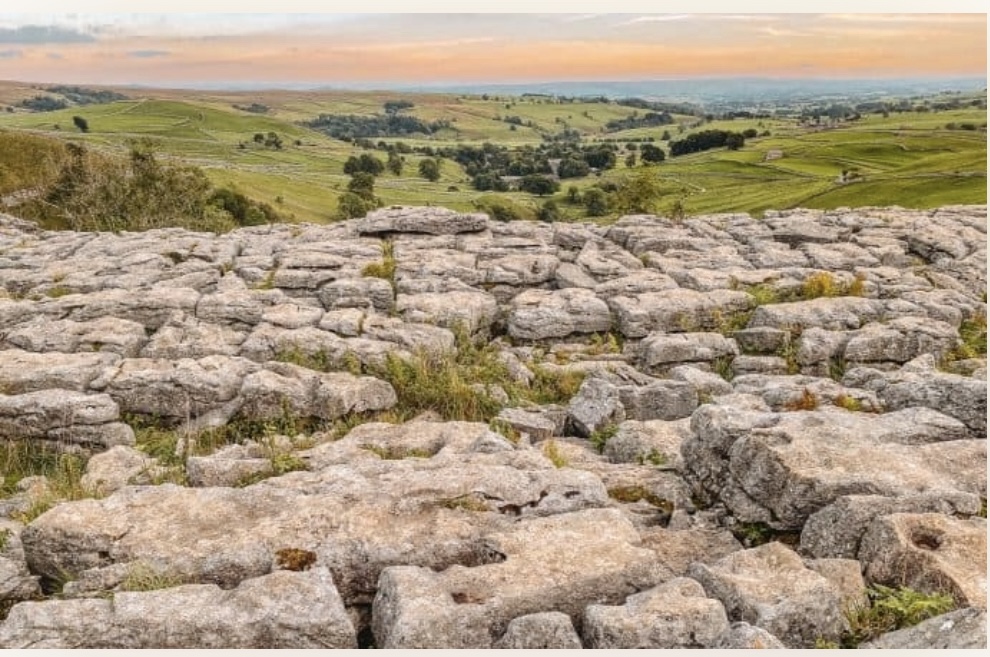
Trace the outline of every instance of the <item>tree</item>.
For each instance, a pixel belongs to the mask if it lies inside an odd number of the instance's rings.
[[[264,144],[266,147],[273,148],[277,150],[281,150],[283,144],[282,140],[278,134],[274,132],[269,132],[264,140]]]
[[[255,133],[253,137],[253,141],[256,143],[264,143],[265,139],[265,135],[262,133]]]
[[[744,145],[745,139],[743,135],[739,133],[731,133],[726,136],[725,143],[726,148],[730,150],[738,150]]]
[[[570,185],[567,191],[567,199],[569,203],[576,204],[581,201],[580,192],[579,188],[574,185]]]
[[[652,144],[644,144],[642,147],[640,152],[643,162],[656,163],[661,162],[665,160],[665,154],[663,149]]]
[[[74,124],[80,131],[84,133],[88,133],[89,131],[88,121],[84,118],[80,116],[73,116],[72,119]]]
[[[568,157],[561,160],[558,166],[558,176],[562,179],[584,177],[590,173],[590,167],[587,162],[572,157]]]
[[[396,176],[400,176],[402,173],[404,165],[404,159],[395,152],[393,151],[389,153],[387,165],[388,170]]]
[[[362,217],[366,215],[368,211],[375,208],[376,204],[361,196],[352,192],[342,194],[338,201],[338,216],[343,219],[348,219]]]
[[[537,215],[539,220],[544,222],[551,223],[560,220],[561,216],[556,202],[551,199],[547,199],[540,208]]]
[[[644,168],[638,173],[623,180],[615,194],[615,201],[616,209],[622,213],[653,213],[661,194],[659,185],[653,171]]]
[[[635,152],[630,152],[625,159],[625,165],[627,168],[631,168],[635,167],[637,159]]]
[[[364,153],[359,156],[350,156],[344,165],[344,173],[352,176],[357,173],[362,172],[377,176],[384,172],[385,168],[385,164],[380,160],[369,153]]]
[[[540,196],[545,196],[555,193],[559,188],[559,183],[548,177],[538,174],[532,174],[523,177],[520,182],[520,190]]]
[[[585,206],[588,216],[594,217],[605,216],[608,212],[608,198],[603,190],[594,187],[585,191],[583,195],[582,200]]]
[[[348,185],[348,191],[370,201],[374,201],[374,186],[375,178],[372,174],[362,171],[354,174],[351,179]]]
[[[440,168],[438,162],[433,159],[422,159],[419,164],[418,169],[420,176],[432,182],[436,182],[440,177]]]

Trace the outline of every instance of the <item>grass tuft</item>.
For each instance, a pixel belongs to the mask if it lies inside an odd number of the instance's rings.
[[[892,588],[877,584],[867,589],[868,604],[854,606],[846,611],[849,630],[842,636],[840,646],[851,648],[889,632],[915,625],[927,619],[952,611],[957,605],[952,596],[947,594],[925,594],[906,587]]]
[[[542,446],[542,452],[544,456],[550,460],[556,468],[562,468],[569,465],[569,461],[564,453],[560,449],[559,445],[552,438],[544,442]]]

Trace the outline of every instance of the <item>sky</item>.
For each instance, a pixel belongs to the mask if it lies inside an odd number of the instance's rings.
[[[931,14],[615,13],[521,14],[383,13],[351,14],[57,13],[0,13],[0,80],[103,84],[143,84],[163,86],[251,83],[374,84],[514,83],[571,80],[628,80],[752,76],[786,78],[986,77],[987,14]],[[622,10],[621,1],[608,6]]]

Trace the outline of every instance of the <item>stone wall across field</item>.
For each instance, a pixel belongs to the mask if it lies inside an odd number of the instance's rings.
[[[924,211],[889,208],[785,211],[669,219],[645,215],[625,216],[614,224],[503,222],[437,208],[391,208],[333,225],[272,225],[213,235],[173,229],[123,234],[51,232],[0,214],[0,445],[39,445],[87,458],[84,491],[38,515],[28,510],[60,498],[57,482],[25,478],[0,504],[0,647],[153,647],[806,647],[849,639],[845,607],[864,603],[867,584],[949,594],[965,619],[957,633],[913,632],[876,640],[905,647],[985,647],[986,571],[986,206],[953,206]],[[494,348],[502,380],[466,378],[493,417],[490,424],[428,414],[394,425],[409,401],[395,364],[458,362],[468,340]],[[250,426],[256,432],[192,455],[187,448],[199,431]],[[540,404],[538,390],[550,380],[584,376],[566,398]],[[148,425],[181,438],[168,456],[144,443]],[[183,622],[177,632],[153,620],[165,610]],[[289,435],[285,419],[303,420],[304,435]]]

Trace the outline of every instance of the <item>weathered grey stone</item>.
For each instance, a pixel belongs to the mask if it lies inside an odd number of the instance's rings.
[[[987,649],[986,610],[967,608],[954,611],[928,619],[914,626],[884,634],[876,639],[862,643],[857,647],[866,649]]]
[[[556,284],[559,289],[570,288],[574,287],[581,288],[594,289],[597,284],[597,280],[584,271],[580,266],[566,262],[562,262],[558,266],[555,272],[555,280]]]
[[[0,352],[0,390],[9,395],[13,395],[56,388],[82,392],[97,378],[104,368],[112,365],[120,359],[117,355],[108,353],[61,353],[57,352],[35,353],[14,349]]]
[[[498,305],[494,297],[486,292],[476,290],[459,292],[411,294],[399,294],[396,303],[396,309],[402,316],[405,321],[432,324],[449,328],[454,328],[459,324],[470,332],[487,331],[498,315]]]
[[[783,649],[787,647],[776,637],[762,628],[753,626],[744,621],[738,621],[731,624],[729,630],[719,637],[711,647],[718,649]]]
[[[689,332],[715,328],[723,318],[735,312],[747,310],[751,304],[750,296],[742,292],[719,290],[706,293],[683,289],[673,289],[659,292],[648,292],[634,296],[619,296],[608,299],[609,306],[616,317],[619,330],[628,338],[644,337],[653,331],[671,332]]]
[[[577,435],[587,438],[599,430],[610,424],[617,424],[625,420],[625,411],[621,401],[621,392],[618,387],[601,378],[591,377],[583,381],[576,395],[572,398],[568,407],[568,424]]]
[[[236,356],[247,335],[245,331],[229,326],[204,322],[190,316],[176,314],[153,334],[141,351],[140,357],[152,359],[165,359],[200,358],[213,355]]]
[[[935,320],[912,317],[905,317],[893,320],[886,324],[869,324],[850,336],[843,353],[845,361],[866,363],[889,361],[903,363],[923,354],[931,354],[936,358],[940,358],[959,343],[959,339],[955,328],[947,323]]]
[[[986,577],[987,547],[987,524],[984,518],[973,517],[967,519],[955,518],[936,513],[910,514],[899,513],[879,517],[873,521],[863,536],[857,557],[864,566],[864,574],[870,581],[891,586],[906,586],[922,592],[933,593],[948,591],[963,605],[986,609],[987,601]]]
[[[630,596],[622,606],[590,605],[585,611],[583,630],[584,639],[589,648],[625,649],[640,648],[686,648],[711,647],[722,634],[730,629],[724,607],[717,601],[705,596],[705,591],[697,581],[686,578],[676,578],[647,591]]]
[[[689,417],[698,406],[698,394],[692,385],[681,381],[665,380],[658,380],[643,386],[621,386],[620,397],[626,416],[632,419],[644,421],[651,420],[675,420]]]
[[[498,415],[496,420],[507,424],[521,433],[528,435],[533,442],[541,441],[553,437],[557,432],[556,423],[540,413],[533,412],[518,408],[504,408]]]
[[[435,235],[451,235],[461,233],[482,231],[488,228],[489,222],[487,215],[479,213],[465,214],[438,207],[393,207],[370,212],[362,219],[355,222],[355,227],[359,235],[377,235],[393,233],[425,233]]]
[[[389,281],[380,278],[368,277],[349,279],[338,279],[327,284],[320,288],[319,297],[324,307],[328,310],[347,308],[356,308],[373,309],[379,312],[386,313],[390,312],[394,306],[395,293]]]
[[[8,346],[35,352],[56,351],[67,352],[103,352],[114,353],[123,357],[136,357],[147,340],[144,327],[139,323],[112,317],[105,317],[85,322],[77,322],[70,320],[53,321],[43,320],[21,324],[6,335],[4,341]]]
[[[712,397],[732,393],[732,387],[730,383],[717,374],[700,369],[696,366],[683,365],[672,368],[668,373],[671,379],[685,382],[691,385],[698,394],[699,401],[712,398]]]
[[[652,527],[641,530],[642,545],[654,551],[662,564],[668,568],[677,576],[687,576],[692,563],[699,562],[711,565],[726,556],[744,548],[728,530],[720,528],[696,527],[679,529],[673,528],[673,519],[668,527]]]
[[[754,311],[749,323],[750,329],[764,326],[786,330],[795,327],[807,328],[816,327],[831,330],[842,330],[857,329],[866,324],[881,319],[883,304],[877,300],[854,297],[825,297],[810,300],[766,305],[760,306]]]
[[[377,646],[384,648],[485,648],[493,645],[492,636],[502,635],[512,619],[532,613],[558,611],[578,620],[588,603],[617,603],[636,590],[653,586],[666,578],[651,552],[638,547],[639,537],[632,525],[616,510],[596,509],[523,522],[506,531],[485,535],[484,542],[497,561],[472,568],[457,566],[438,572],[403,565],[385,569],[380,580],[373,607],[373,628]],[[595,568],[586,568],[585,563],[595,563]],[[548,564],[553,564],[552,573],[546,570]]]
[[[852,559],[857,557],[862,536],[877,517],[897,513],[941,513],[947,515],[976,515],[981,507],[979,494],[950,491],[936,490],[928,493],[902,495],[898,497],[886,497],[870,495],[853,495],[840,497],[832,504],[811,515],[803,527],[801,535],[801,550],[814,556]]]
[[[874,380],[869,387],[875,390],[884,407],[893,410],[917,406],[927,407],[958,419],[977,434],[985,436],[987,428],[987,381],[941,372],[933,372],[924,375],[896,373],[888,377]]]
[[[83,487],[99,495],[107,495],[130,483],[138,483],[136,480],[143,479],[140,483],[147,483],[153,470],[157,464],[156,460],[129,446],[118,445],[102,453],[96,454],[89,458],[86,465],[86,471],[80,482]]]
[[[35,598],[41,594],[38,578],[29,571],[19,537],[22,527],[20,523],[0,517],[0,608],[6,608],[14,603]]]
[[[112,600],[98,599],[57,600],[21,603],[12,609],[7,621],[0,626],[0,646],[7,648],[171,648],[357,648],[356,634],[327,568],[318,568],[305,572],[279,571],[241,583],[236,589],[225,591],[212,584],[192,584],[156,591],[116,593]]]
[[[689,420],[676,421],[653,420],[649,421],[628,420],[620,424],[617,433],[605,445],[604,454],[613,463],[649,463],[655,465],[661,465],[679,470],[683,464],[680,452],[681,443],[690,433]]]
[[[770,327],[757,327],[743,329],[733,333],[733,337],[742,353],[747,354],[775,354],[786,344],[789,337],[790,332]]]
[[[242,358],[219,356],[209,356],[197,360],[185,359],[174,361],[159,359],[127,359],[104,371],[100,378],[90,384],[90,388],[105,392],[118,403],[123,411],[143,414],[181,421],[200,416],[232,400],[238,395],[244,378],[259,368],[256,364]]]
[[[586,333],[605,332],[611,329],[612,323],[608,306],[591,291],[580,288],[569,288],[564,290],[552,291],[530,289],[515,296],[508,319],[508,332],[513,338],[535,340],[565,337],[574,333]]]
[[[294,303],[282,303],[264,308],[261,318],[262,322],[289,329],[293,329],[317,325],[321,320],[324,314],[322,308]]]
[[[738,354],[738,349],[734,341],[726,338],[718,333],[681,333],[677,334],[653,333],[644,338],[639,346],[639,363],[644,369],[661,368],[674,364],[696,361],[710,362],[720,357],[732,357]]]
[[[53,388],[17,395],[0,395],[0,437],[13,439],[28,438],[39,438],[60,442],[72,443],[84,447],[134,444],[134,436],[131,428],[117,422],[119,418],[119,406],[106,394],[88,394]]]
[[[838,640],[844,626],[841,595],[828,580],[806,567],[798,555],[778,542],[771,542],[759,547],[733,553],[710,566],[700,563],[691,565],[689,575],[700,582],[708,595],[722,602],[730,620],[741,620],[770,632],[789,647],[813,647],[817,639]]]
[[[777,356],[759,356],[741,355],[733,358],[730,364],[730,367],[733,377],[741,377],[752,374],[777,375],[782,375],[787,374],[790,367],[785,359]]]
[[[581,641],[569,617],[561,612],[552,611],[525,615],[516,618],[509,622],[505,634],[492,646],[497,649],[582,649]]]

